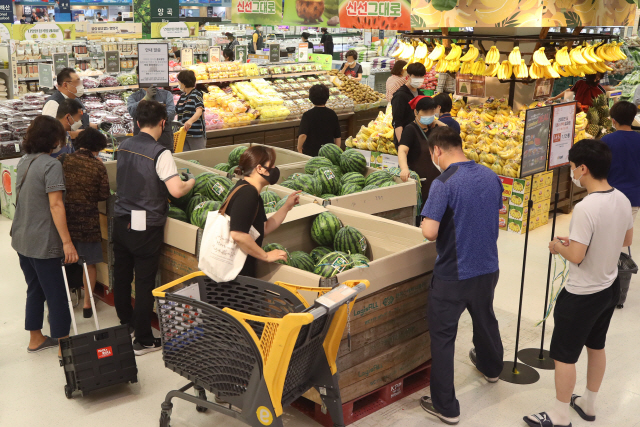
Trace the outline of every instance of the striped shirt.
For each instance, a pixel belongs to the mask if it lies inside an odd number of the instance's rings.
[[[394,93],[403,85],[407,83],[407,78],[399,76],[392,75],[387,79],[386,86],[386,98],[390,103]]]
[[[445,72],[438,74],[438,80],[436,90],[439,93],[455,93],[456,89],[456,81],[455,77]]]
[[[184,93],[181,96],[176,107],[176,111],[179,122],[183,124],[193,117],[196,113],[197,108],[202,108],[202,114],[198,120],[193,124],[187,132],[187,136],[194,137],[203,137],[205,134],[204,110],[203,95],[199,90],[193,89],[188,95]]]

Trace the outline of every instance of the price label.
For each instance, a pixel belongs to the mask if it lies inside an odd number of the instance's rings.
[[[69,67],[69,58],[67,53],[56,53],[52,55],[53,57],[54,69],[54,73],[57,77],[61,70]]]
[[[209,61],[210,63],[215,62],[220,62],[220,47],[209,47]]]
[[[53,79],[53,70],[51,64],[45,63],[38,63],[38,73],[39,87],[54,88]]]
[[[183,67],[187,67],[193,65],[193,49],[191,48],[182,48],[180,53],[181,59],[181,66]]]
[[[105,68],[107,73],[116,73],[120,72],[120,60],[119,51],[107,51],[105,54]]]
[[[19,153],[21,151],[20,144],[18,143],[16,143],[14,144],[16,153]]]
[[[269,61],[272,62],[279,62],[280,60],[280,44],[270,44],[269,47]]]
[[[552,135],[549,153],[549,170],[569,164],[568,155],[569,151],[573,145],[575,127],[576,107],[576,102],[571,103],[556,105],[553,106],[553,114],[551,135]]]

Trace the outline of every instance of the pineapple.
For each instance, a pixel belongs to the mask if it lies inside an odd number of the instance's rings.
[[[587,119],[589,124],[592,125],[598,125],[600,120],[600,116],[596,108],[597,107],[590,107],[587,112]]]
[[[612,127],[612,123],[611,119],[607,116],[605,116],[605,117],[601,119],[599,124],[606,129],[608,129]]]
[[[600,118],[607,117],[609,115],[607,98],[606,98],[605,94],[600,95],[594,99],[593,106],[596,108]]]
[[[600,129],[598,125],[596,124],[589,124],[586,129],[586,132],[593,137],[597,137],[599,134]]]

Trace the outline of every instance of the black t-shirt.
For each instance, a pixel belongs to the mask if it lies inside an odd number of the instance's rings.
[[[350,76],[354,78],[358,78],[358,75],[363,73],[363,69],[361,65],[361,64],[358,63],[352,68],[348,66],[345,69],[346,62],[342,64],[341,69],[341,71],[344,67],[344,73],[346,76]]]
[[[424,134],[414,121],[404,127],[399,145],[406,145],[409,149],[407,156],[407,161],[409,168],[417,173],[420,178],[425,178],[426,180],[422,182],[422,202],[424,203],[428,196],[430,186],[434,179],[438,177],[440,173],[432,162],[428,142],[424,135],[428,138],[433,128],[425,130]]]
[[[320,148],[323,144],[335,143],[334,138],[341,138],[341,131],[338,116],[332,109],[325,107],[315,107],[302,114],[299,133],[308,136],[303,145],[303,154],[311,156],[317,156]]]
[[[313,43],[309,41],[308,40],[308,45],[309,53],[313,53],[314,47]]]
[[[409,104],[409,103],[415,96],[424,94],[418,89],[415,95],[406,85],[402,85],[394,94],[391,101],[392,111],[392,124],[393,128],[404,127],[415,121],[415,113]],[[394,144],[399,145],[394,130]]]
[[[256,188],[244,180],[239,180],[230,192],[231,193],[237,186],[243,186],[232,197],[226,210],[226,214],[230,216],[230,231],[244,232],[248,234],[252,225],[260,235],[256,241],[258,246],[262,246],[264,235],[264,224],[267,220],[262,200]],[[253,257],[248,255],[245,264],[239,275],[251,277],[256,277],[256,270],[257,260]]]
[[[323,34],[321,40],[321,44],[323,44],[324,48],[324,54],[333,54],[334,50],[334,45],[332,35],[328,34]]]

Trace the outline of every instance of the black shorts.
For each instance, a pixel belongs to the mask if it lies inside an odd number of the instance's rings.
[[[568,364],[575,364],[578,360],[584,346],[596,350],[604,349],[607,334],[611,319],[620,295],[620,283],[617,277],[610,287],[594,294],[584,295],[573,294],[563,289],[557,299],[554,314],[555,325],[550,346],[550,358]]]

